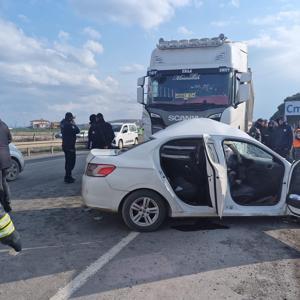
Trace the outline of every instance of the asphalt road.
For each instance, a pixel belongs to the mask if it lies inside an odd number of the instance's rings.
[[[152,233],[135,235],[128,230],[118,216],[86,209],[81,206],[80,189],[80,180],[84,167],[86,154],[79,154],[74,174],[77,179],[75,184],[68,185],[63,182],[64,159],[60,157],[27,161],[26,168],[17,181],[10,184],[13,200],[13,210],[12,217],[22,236],[24,251],[17,255],[4,246],[0,245],[0,299],[65,299],[69,297],[73,299],[300,299],[300,224],[298,220],[287,218],[232,218],[221,220],[168,220],[160,231]]]

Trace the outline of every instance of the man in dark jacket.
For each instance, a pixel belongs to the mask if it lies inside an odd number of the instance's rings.
[[[263,125],[263,119],[258,119],[252,126],[250,129],[248,134],[252,137],[261,142],[262,142],[262,132],[261,132]]]
[[[106,122],[105,121],[102,114],[98,113],[96,117],[96,122],[97,120],[96,127],[96,135],[95,148],[102,149],[110,149],[112,146],[112,142],[115,137],[114,132],[110,123]]]
[[[276,137],[275,135],[276,133],[276,122],[272,120],[270,120],[268,124],[267,130],[265,130],[264,134],[264,138],[263,140],[265,145],[269,147],[270,149],[274,150],[274,145]]]
[[[87,147],[88,149],[92,149],[95,148],[96,130],[96,116],[97,115],[94,114],[90,115],[90,127],[88,133],[88,143]]]
[[[287,159],[289,157],[291,150],[293,142],[293,132],[291,127],[286,123],[282,117],[277,119],[278,126],[276,129],[274,136],[275,136],[274,145],[274,151],[275,151],[283,157]]]
[[[6,180],[7,172],[11,165],[11,158],[9,150],[9,143],[10,143],[12,139],[11,134],[8,127],[7,126],[4,122],[0,120],[0,202],[2,205],[5,211],[7,212],[11,211],[10,201],[10,197],[9,188]]]
[[[80,132],[79,128],[75,125],[74,118],[73,114],[69,112],[65,114],[65,118],[61,122],[62,143],[62,147],[65,154],[65,176],[64,181],[67,183],[72,183],[76,180],[72,177],[72,170],[74,169],[76,161],[76,151],[75,147],[76,139],[76,135]]]

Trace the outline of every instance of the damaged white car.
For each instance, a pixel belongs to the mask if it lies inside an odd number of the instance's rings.
[[[121,213],[124,221],[131,229],[139,231],[152,231],[158,229],[167,216],[173,217],[252,216],[276,216],[290,214],[300,215],[300,162],[292,164],[262,144],[241,131],[219,122],[203,118],[179,122],[153,135],[150,141],[123,152],[119,150],[92,150],[87,159],[86,171],[83,177],[82,193],[85,204],[90,207]]]

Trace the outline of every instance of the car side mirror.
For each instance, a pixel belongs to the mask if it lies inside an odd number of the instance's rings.
[[[290,194],[287,199],[286,203],[288,203],[286,204],[295,208],[300,209],[300,195],[296,194]]]

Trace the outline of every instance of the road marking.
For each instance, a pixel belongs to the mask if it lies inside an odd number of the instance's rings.
[[[95,274],[109,262],[125,247],[140,234],[136,232],[132,232],[124,238],[117,244],[93,263],[89,266],[82,272],[78,275],[69,283],[64,287],[60,289],[54,296],[49,299],[51,300],[63,300],[67,299],[86,283],[89,278]]]

